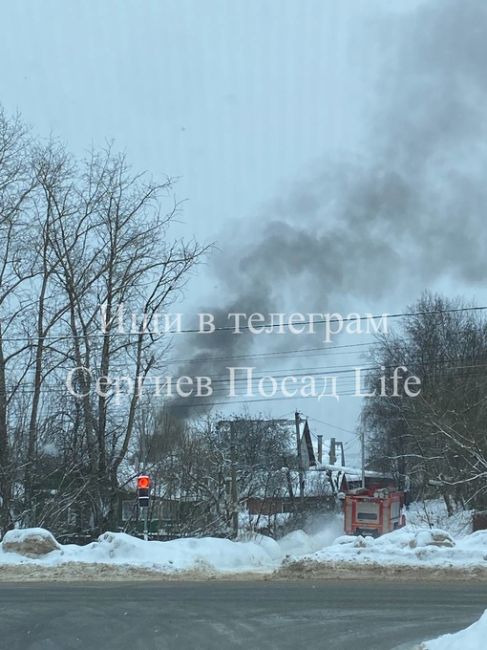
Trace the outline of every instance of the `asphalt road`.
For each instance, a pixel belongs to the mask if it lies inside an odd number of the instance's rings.
[[[487,606],[487,585],[476,583],[385,583],[357,581],[306,581],[293,582],[251,581],[80,584],[52,583],[20,584],[0,583],[0,650],[138,650],[185,649],[224,650],[232,648],[275,649],[322,648],[326,650],[387,650],[412,647],[416,642],[465,627],[477,619]]]

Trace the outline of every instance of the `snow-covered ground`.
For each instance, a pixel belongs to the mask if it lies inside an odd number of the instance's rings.
[[[396,569],[404,575],[404,570],[413,569],[417,576],[417,569],[425,569],[432,575],[445,570],[451,575],[481,576],[487,578],[487,531],[471,532],[471,521],[472,513],[468,511],[459,511],[449,518],[444,501],[439,499],[422,503],[412,503],[407,513],[407,526],[379,538],[340,536],[314,553],[303,552],[299,558],[291,555],[284,560],[281,573],[297,575],[319,573],[328,574],[331,570],[342,569],[342,575],[350,575],[353,570],[375,570],[391,572]]]
[[[301,558],[289,557],[284,562],[284,571],[298,574],[339,567],[346,569],[397,569],[401,571],[408,568],[435,571],[444,569],[457,574],[480,575],[487,577],[487,531],[471,532],[471,511],[459,511],[449,518],[444,502],[439,499],[422,503],[412,503],[407,513],[407,527],[378,538],[341,536],[334,540],[332,544],[325,546],[314,553],[303,554]]]
[[[481,650],[486,647],[487,629],[487,609],[480,619],[467,628],[454,634],[446,634],[434,640],[425,642],[421,645],[419,650]]]
[[[78,572],[83,567],[111,567],[120,570],[129,569],[175,576],[188,572],[204,575],[223,575],[253,573],[298,576],[302,574],[318,576],[322,572],[344,570],[350,575],[368,570],[381,571],[385,573],[425,570],[421,573],[444,571],[460,576],[466,575],[487,578],[487,530],[467,535],[466,515],[445,519],[441,502],[428,504],[426,514],[423,507],[415,506],[410,509],[407,526],[377,539],[342,535],[343,519],[338,515],[323,523],[312,532],[295,531],[276,541],[263,535],[252,535],[238,541],[216,538],[184,538],[166,542],[144,541],[123,533],[105,533],[96,542],[83,546],[58,544],[51,534],[41,529],[15,530],[6,534],[0,547],[0,578],[11,577],[17,569],[25,574],[29,571],[57,569],[76,566]],[[423,516],[431,523],[443,523],[442,528],[429,528],[425,523]]]
[[[451,516],[448,515],[445,503],[443,499],[436,499],[423,502],[416,502],[412,503],[406,515],[408,525],[417,528],[439,528],[448,532],[455,538],[461,538],[471,532],[472,518],[472,510],[459,510]]]
[[[2,544],[2,551],[0,555],[0,565],[25,564],[40,564],[53,566],[69,563],[128,565],[157,570],[165,573],[210,568],[224,572],[229,571],[246,571],[266,568],[280,557],[280,550],[275,541],[269,538],[261,537],[253,541],[237,543],[227,539],[207,538],[186,538],[165,542],[151,541],[147,542],[124,533],[112,533],[108,532],[99,537],[97,541],[84,546],[71,545],[60,545],[54,550],[40,557],[27,557],[21,553],[3,551],[3,545],[11,541],[11,533],[7,533]],[[31,534],[31,529],[24,531],[13,531],[22,543],[22,538]],[[48,531],[43,531],[43,535],[49,535]]]
[[[355,567],[374,568],[401,568],[455,569],[471,573],[487,571],[487,531],[479,531],[455,540],[448,532],[438,529],[421,529],[414,526],[408,526],[378,538],[342,536],[335,540],[331,545],[300,558],[289,558],[287,562],[288,568],[293,566],[293,563],[300,563],[296,568],[302,568],[304,562],[310,569],[314,568],[351,565]]]
[[[58,567],[67,564],[96,564],[137,567],[167,574],[176,574],[181,572],[220,573],[240,573],[253,572],[268,573],[278,568],[287,555],[298,557],[306,553],[311,553],[332,542],[341,531],[343,521],[336,516],[326,528],[311,535],[297,530],[277,541],[261,535],[254,535],[251,539],[237,542],[219,538],[183,538],[165,542],[151,541],[147,542],[123,533],[104,533],[97,541],[84,546],[58,544],[50,532],[40,529],[13,530],[5,534],[0,547],[0,576],[3,568],[12,568],[19,565],[30,566]],[[36,544],[43,552],[35,557]],[[44,552],[52,547],[49,553]]]

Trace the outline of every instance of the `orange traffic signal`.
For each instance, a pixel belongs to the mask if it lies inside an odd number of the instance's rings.
[[[137,496],[139,507],[143,508],[147,508],[149,506],[150,494],[150,477],[146,475],[141,475],[137,477]]]
[[[145,475],[142,475],[137,477],[137,489],[139,489],[146,490],[150,488],[150,480],[149,476]]]

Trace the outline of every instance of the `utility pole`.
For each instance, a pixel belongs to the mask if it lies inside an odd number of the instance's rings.
[[[300,425],[301,420],[299,412],[296,409],[295,416],[295,426],[296,432],[297,452],[298,468],[299,484],[299,494],[301,499],[305,498],[304,497],[304,486],[303,469],[301,448],[300,429],[299,425]]]
[[[330,442],[329,461],[332,466],[336,463],[336,439],[331,437]]]
[[[142,508],[143,512],[143,518],[144,526],[143,535],[144,541],[148,541],[149,537],[148,532],[148,508],[147,506]]]
[[[283,457],[284,464],[286,469],[286,477],[289,497],[294,509],[295,505],[294,500],[294,495],[292,481],[291,474],[286,457]]]
[[[318,444],[318,451],[317,449],[318,457],[318,462],[321,464],[323,461],[323,435],[319,435],[317,436]]]
[[[235,539],[238,537],[239,528],[238,519],[238,489],[237,482],[236,459],[235,421],[230,421],[230,445],[231,467],[231,497],[232,519],[233,534]]]
[[[365,488],[365,432],[364,428],[362,428],[361,433],[361,455],[362,477],[362,488],[366,489]]]

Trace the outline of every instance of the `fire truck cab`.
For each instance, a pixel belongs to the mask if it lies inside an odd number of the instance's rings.
[[[383,488],[359,488],[350,491],[345,495],[344,506],[345,533],[352,535],[366,535],[376,537],[402,527],[406,524],[405,517],[401,510],[404,504],[404,493],[390,490],[392,489],[385,487]]]

